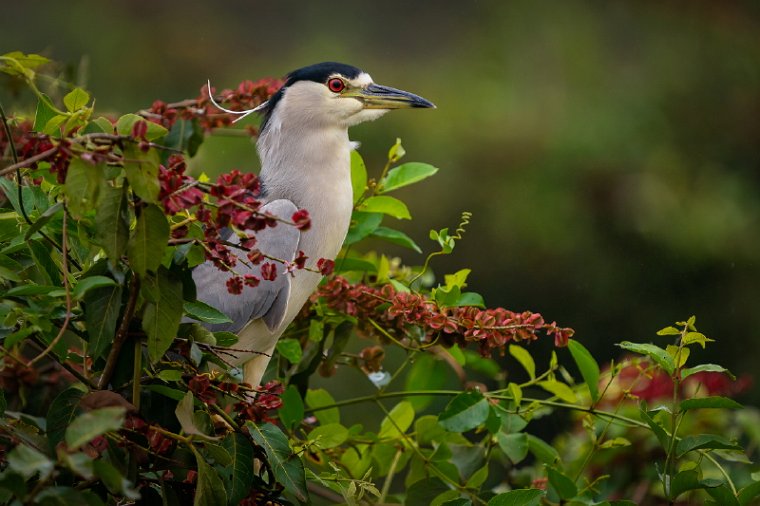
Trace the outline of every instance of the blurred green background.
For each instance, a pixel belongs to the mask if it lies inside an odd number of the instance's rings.
[[[94,92],[98,113],[135,111],[158,98],[171,101],[195,96],[208,77],[219,89],[264,76],[281,76],[294,68],[328,59],[352,63],[371,73],[376,81],[418,93],[438,104],[435,111],[398,112],[352,131],[370,167],[379,168],[396,136],[402,137],[410,159],[430,162],[442,169],[430,182],[401,195],[409,204],[415,221],[397,224],[431,252],[433,248],[426,235],[430,228],[455,227],[463,210],[473,211],[473,221],[453,256],[433,261],[438,275],[472,266],[470,289],[483,293],[490,305],[533,310],[576,330],[577,337],[601,357],[615,357],[615,341],[654,339],[656,329],[696,313],[699,329],[720,342],[707,353],[739,374],[755,372],[760,354],[760,99],[760,3],[755,1],[597,2],[486,1],[482,0],[353,2],[151,1],[110,2],[82,0],[75,2],[2,2],[0,51],[39,52],[67,65],[65,72]],[[258,163],[248,140],[224,138],[208,143],[193,165],[210,173],[237,168],[255,169]],[[423,256],[396,250],[410,264],[421,264]],[[755,387],[749,400],[760,402],[760,389]],[[0,93],[3,104],[12,99],[5,88]]]

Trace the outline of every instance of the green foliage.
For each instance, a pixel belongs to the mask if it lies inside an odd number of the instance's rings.
[[[270,374],[280,382],[246,388],[227,359],[238,338],[229,332],[212,332],[196,322],[219,324],[231,321],[225,313],[196,300],[190,269],[203,260],[203,231],[191,209],[167,214],[159,174],[170,155],[166,147],[193,155],[205,138],[200,117],[180,119],[166,127],[129,113],[114,122],[92,117],[94,101],[86,91],[75,87],[57,104],[37,90],[35,78],[47,59],[11,52],[0,57],[0,71],[22,80],[37,98],[37,108],[27,124],[37,133],[74,146],[62,183],[56,158],[41,159],[36,168],[20,164],[21,178],[0,180],[5,199],[0,210],[0,336],[4,379],[0,397],[0,444],[6,452],[0,468],[0,504],[114,504],[137,500],[166,504],[218,505],[275,501],[306,504],[316,495],[347,504],[467,505],[630,504],[610,497],[632,497],[641,490],[664,501],[713,501],[718,504],[750,504],[760,493],[760,484],[747,468],[760,442],[756,414],[705,380],[734,378],[720,365],[697,363],[690,350],[713,346],[713,341],[697,330],[694,317],[657,332],[671,344],[621,342],[620,347],[631,355],[605,368],[578,340],[568,340],[569,352],[553,351],[548,358],[527,344],[537,336],[528,331],[544,324],[528,312],[489,323],[482,296],[466,289],[470,268],[436,277],[429,269],[434,256],[452,253],[471,216],[467,212],[452,234],[447,227],[429,233],[436,247],[420,266],[404,266],[396,259],[364,249],[363,239],[375,239],[423,252],[411,236],[382,224],[387,217],[410,219],[405,203],[387,194],[435,175],[437,168],[418,162],[399,163],[406,151],[397,140],[378,175],[371,174],[358,152],[351,153],[355,212],[336,270],[359,289],[375,288],[371,317],[357,309],[359,295],[343,311],[326,296],[316,297],[278,343]],[[337,372],[372,393],[347,399],[331,393],[329,378],[316,385],[316,374],[329,377]],[[575,426],[550,441],[538,436],[541,418],[565,412]],[[386,315],[435,309],[441,317],[427,329]],[[629,459],[647,472],[645,476],[622,479],[604,472],[613,463]],[[467,339],[449,328],[457,314],[470,318]],[[654,397],[638,384],[665,381],[667,397]],[[1,143],[4,168],[14,146]],[[109,158],[96,160],[106,138]],[[386,298],[388,289],[403,297]]]

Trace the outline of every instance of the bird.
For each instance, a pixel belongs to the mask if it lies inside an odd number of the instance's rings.
[[[257,232],[255,245],[264,255],[292,262],[300,250],[312,261],[319,259],[336,259],[349,228],[353,207],[350,158],[354,144],[349,140],[348,129],[358,124],[377,119],[393,109],[416,108],[436,108],[433,103],[415,94],[375,83],[369,74],[354,66],[335,62],[323,62],[298,69],[288,74],[281,88],[259,107],[244,113],[259,112],[263,114],[257,144],[261,165],[259,176],[262,186],[260,211],[288,221],[298,209],[308,210],[312,225],[306,231],[281,223]],[[229,331],[239,335],[230,364],[242,368],[242,381],[255,388],[260,384],[280,336],[300,311],[322,279],[322,274],[304,269],[286,273],[284,264],[278,264],[278,274],[273,281],[262,281],[257,287],[246,287],[239,296],[228,293],[226,282],[234,274],[221,272],[208,260],[196,267],[192,273],[198,300],[212,306],[229,316],[231,323],[204,325],[212,331]],[[261,278],[261,265],[248,264],[235,269],[237,275],[252,274]],[[234,243],[240,240],[228,230],[228,240]]]

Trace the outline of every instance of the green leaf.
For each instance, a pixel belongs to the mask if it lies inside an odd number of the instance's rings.
[[[661,336],[674,335],[680,335],[681,331],[676,328],[672,326],[671,326],[663,328],[658,331],[657,330],[657,335]]]
[[[486,506],[539,506],[542,498],[545,494],[544,490],[536,489],[518,489],[512,491],[500,494],[490,499]]]
[[[254,474],[253,455],[253,448],[247,437],[237,432],[232,432],[226,436],[222,442],[222,446],[229,454],[232,460],[230,464],[225,467],[227,482],[227,499],[230,506],[238,505],[243,499],[249,495],[252,484]]]
[[[117,263],[125,251],[129,237],[129,220],[128,205],[124,187],[114,187],[105,183],[101,189],[100,201],[95,216],[95,232],[93,240],[102,247],[113,265]]]
[[[64,205],[63,202],[56,202],[56,203],[43,212],[37,220],[29,227],[24,235],[24,240],[29,240],[37,232],[43,228],[48,223],[62,210]]]
[[[405,506],[430,506],[435,498],[441,494],[451,490],[440,478],[426,478],[416,482],[409,487],[406,494]]]
[[[33,127],[33,130],[41,132],[47,123],[54,117],[58,115],[52,105],[52,102],[46,94],[42,94],[42,98],[38,99]]]
[[[128,480],[112,465],[106,459],[98,459],[93,461],[93,469],[94,473],[103,483],[110,492],[116,496],[124,496],[128,499],[135,500],[140,498],[140,495]]]
[[[705,491],[721,506],[739,506],[739,502],[729,487],[724,482],[718,486],[714,487],[704,487]]]
[[[74,112],[82,108],[87,105],[90,100],[90,96],[87,92],[80,88],[76,88],[64,96],[63,101],[66,108],[70,112]]]
[[[741,505],[741,506],[745,506],[749,504],[751,500],[760,495],[760,481],[754,481],[740,490],[738,494],[738,499]]]
[[[192,392],[187,391],[181,401],[177,405],[175,409],[175,414],[183,431],[187,434],[206,436],[206,435],[196,424],[194,404],[194,397]]]
[[[599,445],[599,448],[605,449],[614,448],[626,447],[631,445],[631,442],[627,439],[623,437],[617,437],[605,440],[602,444]]]
[[[73,420],[65,432],[65,442],[70,449],[76,449],[89,442],[93,439],[109,431],[115,431],[121,428],[124,422],[125,414],[125,408],[121,407],[106,407],[84,413]]]
[[[596,361],[588,350],[579,342],[571,338],[568,343],[568,347],[575,362],[585,382],[589,389],[592,400],[595,403],[599,398],[598,383],[599,385],[600,370]]]
[[[163,254],[169,238],[170,228],[167,220],[161,209],[154,205],[149,205],[143,208],[137,219],[134,235],[129,242],[128,254],[131,268],[143,278],[147,272],[154,272],[161,265]]]
[[[84,302],[86,307],[85,318],[89,345],[88,352],[95,359],[99,358],[114,338],[119,318],[122,300],[122,285],[114,285],[88,289],[84,295]]]
[[[535,363],[531,355],[524,347],[512,344],[510,344],[508,349],[510,354],[519,362],[526,371],[531,379],[535,379]]]
[[[681,401],[680,405],[680,409],[684,411],[691,409],[701,409],[705,408],[720,409],[741,409],[742,405],[730,398],[719,396],[711,396],[707,397],[688,399]]]
[[[405,390],[436,390],[442,388],[448,373],[449,366],[443,361],[438,359],[431,353],[426,353],[418,355],[411,367],[405,381]],[[415,396],[408,399],[415,411],[421,411],[431,403],[436,398],[432,396]]]
[[[281,339],[277,342],[276,347],[278,353],[292,364],[296,364],[300,363],[303,353],[299,340],[287,338],[289,339]]]
[[[84,386],[77,383],[66,389],[56,396],[49,408],[46,419],[48,441],[51,451],[54,451],[58,443],[64,440],[66,430],[71,423],[81,412],[79,405],[81,399],[86,391]]]
[[[376,273],[377,271],[377,267],[374,263],[360,259],[347,257],[349,258],[341,258],[336,260],[335,272],[337,273],[352,272],[350,271]]]
[[[401,165],[390,170],[385,177],[380,182],[380,189],[378,193],[385,193],[393,191],[397,189],[423,180],[437,173],[438,169],[432,165],[416,162],[410,162]]]
[[[562,500],[568,500],[574,498],[578,493],[577,487],[574,481],[558,470],[552,467],[547,467],[547,472],[549,481]]]
[[[351,150],[351,176],[353,195],[353,202],[355,205],[363,195],[367,185],[367,173],[366,166],[360,154],[355,150]]]
[[[217,346],[230,347],[234,346],[238,341],[239,337],[233,333],[225,331],[219,331],[213,333]]]
[[[197,484],[193,505],[196,506],[218,506],[227,504],[227,496],[224,484],[213,466],[209,465],[198,451],[195,446],[190,446],[195,457],[198,471]]]
[[[407,207],[401,200],[388,196],[374,196],[367,199],[360,204],[357,209],[362,212],[387,214],[398,219],[411,219],[411,216]]]
[[[502,432],[497,435],[497,441],[500,448],[510,460],[515,465],[522,461],[528,454],[529,447],[527,434],[521,432],[508,434]]]
[[[735,379],[735,376],[727,369],[719,365],[715,364],[703,364],[694,367],[682,369],[681,374],[681,378],[684,379],[694,374],[701,372],[716,372],[725,374],[732,379]]]
[[[340,414],[338,408],[335,407],[321,410],[316,410],[318,407],[335,405],[335,401],[331,395],[325,389],[309,389],[306,394],[305,400],[308,407],[314,410],[314,414],[321,424],[324,425],[331,423],[336,423],[340,422]]]
[[[670,439],[664,428],[653,418],[647,410],[646,403],[641,401],[640,408],[640,413],[642,420],[648,424],[658,439],[663,448],[668,448],[669,446]]]
[[[380,239],[390,243],[398,245],[415,251],[421,254],[422,250],[408,235],[400,231],[381,226],[375,229],[371,234],[371,237]]]
[[[41,478],[45,478],[50,475],[54,468],[54,463],[48,457],[37,450],[24,444],[19,444],[6,455],[7,465],[9,469],[23,476],[28,479],[39,473]]]
[[[318,448],[327,449],[338,447],[348,439],[349,433],[347,428],[338,423],[331,423],[333,424],[322,425],[312,430],[308,435],[308,440],[314,442]]]
[[[697,332],[689,332],[684,336],[682,341],[684,345],[689,345],[695,343],[699,344],[704,349],[707,342],[714,342],[714,340],[706,337],[704,334]]]
[[[553,464],[559,460],[559,455],[556,449],[541,439],[530,434],[527,434],[529,450],[539,461],[548,464]]]
[[[368,236],[377,229],[383,219],[383,215],[379,213],[370,213],[358,211],[353,211],[350,227],[343,245],[347,246],[355,243],[363,239]]]
[[[485,422],[489,414],[489,406],[488,401],[480,392],[474,391],[470,391],[459,394],[451,400],[441,415],[439,415],[439,423],[447,430],[451,432],[463,432],[474,429]]]
[[[574,391],[567,384],[554,380],[548,380],[537,382],[537,385],[556,396],[563,401],[573,404],[577,402],[577,397]]]
[[[201,301],[198,300],[194,301],[185,301],[183,304],[184,313],[191,318],[207,323],[215,324],[230,323],[232,321],[227,315],[213,307]]]
[[[388,161],[391,163],[395,163],[399,160],[404,156],[405,156],[406,152],[401,143],[401,139],[397,138],[393,146],[389,149],[388,154]]]
[[[678,458],[691,451],[703,449],[719,449],[743,451],[741,445],[722,436],[711,434],[702,434],[700,435],[692,435],[684,436],[677,444],[676,450]]]
[[[399,438],[406,432],[413,423],[415,414],[412,404],[408,401],[401,401],[396,405],[382,421],[378,435],[380,439],[389,438]]]
[[[96,275],[83,278],[77,283],[72,292],[72,296],[75,300],[79,300],[90,291],[99,288],[113,286],[118,283],[109,277]]]
[[[675,364],[672,357],[667,352],[667,351],[653,344],[641,343],[634,343],[626,341],[618,344],[621,348],[631,352],[644,355],[649,357],[659,365],[670,375],[672,375],[675,369]]]
[[[698,472],[694,470],[686,470],[678,473],[673,479],[670,486],[669,499],[674,500],[683,493],[687,491],[702,488],[699,478]]]
[[[290,384],[281,396],[282,406],[278,411],[279,418],[284,426],[288,429],[292,429],[298,426],[304,420],[304,404],[297,387]]]
[[[306,502],[307,498],[305,472],[301,459],[291,451],[287,438],[280,429],[269,422],[259,426],[250,422],[246,422],[249,432],[255,443],[264,449],[267,455],[269,464],[273,471],[275,479],[284,486],[285,490],[302,502]]]
[[[157,289],[158,297],[155,301],[146,303],[143,315],[142,326],[147,335],[147,342],[148,352],[151,362],[155,363],[160,359],[169,347],[176,336],[179,326],[183,311],[182,298],[182,281],[173,278],[167,269],[161,267],[153,281]]]
[[[96,208],[99,201],[100,191],[104,177],[104,166],[100,164],[93,165],[77,157],[71,160],[66,177],[65,186],[68,208],[75,217],[79,218],[89,211]]]
[[[158,177],[159,169],[159,159],[158,152],[154,149],[144,152],[134,145],[130,143],[125,146],[124,151],[124,168],[130,185],[137,196],[146,202],[151,203],[158,203],[158,197],[160,190],[160,185]]]
[[[168,147],[182,151],[186,151],[190,157],[194,157],[204,139],[203,131],[199,123],[196,119],[189,120],[183,119],[178,119],[164,139],[163,144]],[[149,134],[151,134],[150,127],[149,122]]]
[[[116,130],[119,135],[131,135],[134,124],[139,121],[145,121],[147,126],[147,132],[145,136],[148,141],[154,141],[163,137],[168,133],[168,130],[164,127],[135,114],[126,114],[118,119],[116,125]]]

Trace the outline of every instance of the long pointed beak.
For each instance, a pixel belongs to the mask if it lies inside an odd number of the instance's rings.
[[[362,101],[365,109],[390,109],[413,108],[435,108],[436,106],[429,101],[419,96],[409,92],[373,83],[366,87],[344,94],[343,96],[356,98]]]

